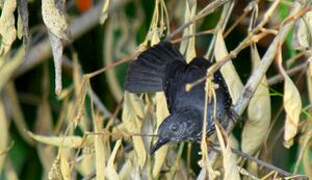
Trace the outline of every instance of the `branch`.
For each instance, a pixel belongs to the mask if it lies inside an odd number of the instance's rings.
[[[260,83],[263,77],[272,63],[275,57],[276,51],[277,53],[278,44],[282,43],[286,40],[287,35],[293,26],[298,14],[302,12],[302,9],[304,9],[303,5],[296,1],[291,11],[289,16],[289,20],[284,23],[281,28],[279,32],[276,36],[266,52],[262,58],[261,63],[258,67],[252,74],[248,80],[242,92],[240,97],[237,102],[234,106],[234,110],[237,114],[237,115],[241,116],[245,110],[248,104],[256,89]],[[230,133],[234,127],[237,121],[228,120],[229,123],[227,128],[227,132]],[[218,158],[214,153],[210,158],[213,163]],[[266,23],[261,23],[252,31],[257,31],[258,28],[262,28],[260,27]],[[242,43],[234,50],[232,52],[239,48]],[[228,61],[227,59],[224,59],[224,63]],[[230,52],[229,58],[232,56]],[[248,43],[248,36],[246,40]]]
[[[243,90],[241,95],[236,104],[234,107],[234,109],[238,115],[242,115],[256,89],[260,83],[263,77],[272,63],[274,59],[277,49],[279,43],[283,43],[285,40],[289,31],[290,31],[294,24],[294,21],[288,21],[281,29],[262,58],[261,63],[248,80]],[[303,7],[298,1],[294,2],[294,6],[290,14],[290,17],[293,17],[300,12]],[[232,130],[235,124],[231,121],[230,124],[228,128],[228,132]]]
[[[310,63],[306,62],[303,62],[305,63],[301,63],[301,64],[294,67],[286,71],[289,76],[291,76],[299,72],[306,71],[304,70],[308,68],[308,64]],[[273,85],[278,83],[284,80],[284,78],[281,74],[277,74],[279,75],[276,75],[268,79],[268,83],[269,85]]]

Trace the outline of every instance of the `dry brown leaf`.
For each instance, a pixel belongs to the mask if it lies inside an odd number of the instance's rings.
[[[106,24],[105,30],[105,34],[103,42],[104,42],[104,47],[103,52],[104,50],[103,62],[104,62],[106,66],[113,63],[114,62],[113,59],[115,56],[115,48],[113,43],[115,39],[113,34],[114,32],[113,25],[114,27],[114,22],[113,20],[109,20]],[[113,68],[106,71],[105,72],[106,77],[109,88],[113,96],[117,102],[120,102],[123,96],[123,92],[118,79],[115,68]]]
[[[5,108],[1,97],[0,100],[0,127],[1,131],[0,142],[0,152],[4,152],[7,149],[9,140],[9,135],[8,128],[9,130],[8,122],[9,122],[6,116]],[[4,166],[5,161],[6,157],[6,153],[0,155],[0,172],[1,172]]]
[[[61,95],[62,87],[62,64],[63,48],[63,44],[60,38],[49,32],[49,38],[52,49],[53,58],[54,62],[55,76],[55,91],[56,95],[60,96]]]
[[[292,81],[285,72],[284,74],[284,95],[283,100],[284,106],[286,113],[285,132],[284,133],[284,145],[287,149],[293,145],[293,139],[296,135],[297,134],[300,117],[301,110],[302,108],[302,104],[300,94],[298,90]]]
[[[180,48],[180,52],[185,55],[186,59],[186,61],[189,63],[195,56],[196,58],[195,40],[195,36],[191,38],[189,38],[181,42]],[[186,0],[185,2],[186,6],[185,9],[185,13],[184,22],[186,23],[193,19],[196,16],[197,2],[196,0]],[[184,29],[183,33],[182,38],[195,34],[196,30],[196,24],[194,23],[189,26],[189,27]]]
[[[115,144],[115,145],[110,157],[109,158],[106,168],[105,167],[106,178],[110,180],[110,179],[113,180],[118,180],[120,179],[115,167],[114,168],[114,163],[116,156],[118,150],[121,145],[121,140],[118,140]]]
[[[252,155],[258,151],[263,141],[267,135],[269,129],[271,118],[271,104],[270,97],[267,80],[265,75],[250,101],[247,112],[248,112],[248,118],[244,126],[242,134],[242,151],[248,154]],[[251,49],[252,58],[252,62],[253,72],[257,68],[260,63],[260,57],[256,46],[252,46]]]
[[[60,164],[60,158],[61,157],[57,156],[54,161],[50,170],[48,174],[48,179],[51,180],[58,180],[62,179],[62,174]]]
[[[71,150],[69,149],[64,148],[60,147],[59,151],[60,155],[60,169],[62,174],[63,180],[70,180],[74,179],[72,177],[72,168],[70,164],[71,158]]]
[[[28,7],[28,1],[26,0],[17,0],[18,4],[18,16],[17,31],[17,35],[19,39],[21,39],[23,35],[24,39],[24,43],[27,44],[28,44],[29,40],[29,29],[28,20],[29,16]]]
[[[141,134],[142,125],[142,122],[145,116],[144,109],[144,105],[141,99],[134,94],[128,93],[130,92],[125,91],[124,96],[124,102],[122,116],[123,123],[128,132]],[[138,163],[141,168],[144,166],[147,156],[146,150],[144,145],[143,138],[139,136],[133,136],[132,138],[134,146],[135,151],[138,159]]]
[[[96,179],[100,180],[105,178],[105,165],[106,159],[105,154],[106,156],[105,150],[104,141],[106,138],[101,135],[96,135],[94,136],[95,156],[96,176]],[[103,118],[99,115],[95,115],[93,111],[92,113],[94,128],[94,132],[96,133],[100,133],[102,130],[103,122]]]
[[[17,35],[18,39],[22,39],[23,35],[23,23],[20,15],[18,13],[17,27]]]
[[[0,69],[0,93],[2,90],[9,80],[14,74],[17,68],[24,62],[25,52],[25,47],[23,46],[21,47],[20,47],[12,59],[8,60],[5,62],[3,61],[3,63]],[[1,62],[1,61],[5,59],[0,59],[0,64]]]
[[[221,130],[218,124],[216,122],[215,126],[216,128],[216,132],[220,146],[222,151],[223,159],[224,174],[223,176],[225,180],[230,180],[228,179],[235,180],[240,180],[239,170],[237,166],[235,157],[232,152],[231,149],[230,144],[226,143],[224,138],[223,138]],[[228,139],[227,142],[229,142]]]
[[[126,161],[121,168],[119,172],[119,176],[121,180],[136,179],[141,179],[140,170],[138,166],[137,165],[137,161],[135,152],[132,151],[132,152],[126,154]]]
[[[93,173],[94,173],[94,167],[95,157],[94,152],[87,152],[91,150],[87,150],[85,149],[90,149],[90,147],[85,147],[82,152],[84,153],[82,155],[83,159],[77,164],[76,168],[79,173],[84,177],[89,175]]]
[[[309,102],[312,102],[312,56],[310,60],[308,67],[309,66],[307,71],[306,72],[306,77],[307,87],[309,99]]]
[[[302,49],[311,47],[312,45],[312,11],[308,11],[310,12],[305,13],[305,15],[300,19],[296,22],[294,37],[293,44],[294,42],[294,48],[298,49]]]
[[[310,152],[312,151],[309,151],[309,147],[311,147],[312,145],[312,140],[310,137],[309,145],[308,145],[306,150],[304,151],[303,158],[303,165],[305,174],[309,177],[312,177],[312,167],[311,156]]]
[[[7,95],[10,100],[11,106],[12,113],[14,123],[19,133],[26,142],[30,144],[34,144],[34,141],[29,137],[27,133],[28,129],[20,103],[18,97],[18,95],[15,88],[14,82],[9,81],[11,82],[7,83],[6,90]]]
[[[104,24],[108,16],[109,10],[109,9],[111,2],[110,1],[112,0],[106,0],[103,6],[102,11],[101,18],[100,19],[100,23],[103,24]]]
[[[69,39],[69,30],[65,15],[65,0],[42,0],[42,14],[43,20],[48,29],[49,33],[49,39],[52,47],[52,51],[54,59],[55,73],[55,91],[56,95],[60,95],[61,94],[62,86],[62,70],[61,66],[62,64],[63,46],[62,39],[67,40]]]
[[[0,56],[7,53],[9,50],[12,44],[16,38],[15,20],[14,13],[16,6],[17,5],[16,0],[5,0],[4,3],[1,14],[0,21],[0,34],[1,38],[0,49]]]
[[[49,172],[52,166],[57,154],[56,152],[56,148],[55,147],[47,146],[49,145],[38,144],[37,147],[36,146],[38,156],[43,168],[43,173],[42,178],[47,180]]]
[[[233,101],[232,103],[235,104],[237,101],[242,91],[243,87],[243,85],[237,72],[232,62],[233,61],[229,61],[221,67],[220,70],[224,78],[228,88]],[[214,55],[216,59],[217,62],[221,60],[226,56],[228,55],[228,52],[225,44],[224,39],[222,35],[222,31],[220,30],[217,35],[214,51]]]
[[[8,163],[6,163],[5,171],[5,175],[4,177],[9,180],[18,180],[19,178],[18,179],[18,175],[17,173],[12,165],[11,160],[7,160]]]
[[[157,129],[165,118],[169,116],[169,113],[166,98],[164,94],[164,92],[157,92],[155,97],[156,105],[156,113]],[[165,146],[156,151],[155,156],[155,160],[152,173],[154,178],[156,178],[159,174],[162,166],[165,161],[168,150],[168,146]],[[157,133],[157,130],[156,131]]]
[[[88,137],[85,141],[82,137],[78,136],[73,136],[75,135],[69,136],[58,137],[56,136],[46,136],[33,134],[32,132],[28,132],[29,135],[34,139],[39,142],[46,144],[60,147],[61,146],[65,148],[67,147],[70,148],[79,148],[84,145],[92,143],[93,140],[90,138]],[[87,144],[84,144],[85,143]]]
[[[163,0],[156,0],[154,9],[153,16],[150,27],[144,42],[142,43],[145,47],[147,45],[150,40],[151,44],[152,45],[156,44],[160,42],[160,38],[163,36],[165,29],[171,25],[167,24],[167,25],[165,24],[169,22],[163,22],[166,20],[164,19],[168,16],[167,13],[163,13],[163,11],[167,12],[166,11],[164,4],[165,4]],[[166,17],[164,17],[165,15]]]
[[[68,24],[66,20],[65,13],[65,0],[42,0],[41,3],[42,4],[41,8],[42,16],[43,20],[49,31],[57,37],[57,38],[67,40],[69,39],[69,33]]]
[[[44,66],[43,85],[42,92],[44,92],[44,94],[41,102],[38,107],[37,114],[35,129],[36,134],[43,134],[43,133],[47,134],[52,132],[53,128],[53,123],[50,104],[49,104],[48,100],[49,84],[48,69],[47,65]],[[46,179],[48,178],[48,174],[52,166],[53,161],[56,157],[56,148],[43,144],[37,144],[36,147],[38,155],[42,165],[43,165],[43,174],[42,178]],[[28,138],[28,133],[27,136]]]

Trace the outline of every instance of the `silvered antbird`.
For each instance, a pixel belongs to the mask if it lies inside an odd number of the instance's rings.
[[[201,137],[202,127],[204,117],[205,105],[205,81],[192,88],[188,93],[185,88],[187,83],[191,83],[205,76],[207,71],[211,64],[210,62],[203,58],[194,58],[188,65],[184,58],[172,44],[168,42],[161,42],[140,54],[136,60],[130,63],[125,87],[129,92],[136,93],[148,93],[160,91],[164,91],[166,98],[170,114],[161,124],[158,130],[158,141],[151,148],[150,153],[152,154],[162,146],[170,142],[193,141],[199,141]],[[214,73],[213,79],[214,83],[218,84],[218,88],[215,90],[216,98],[216,118],[222,125],[226,124],[225,120],[227,116],[231,118],[232,112],[230,107],[232,102],[228,90],[221,73],[218,71]],[[215,131],[213,114],[214,108],[213,101],[208,103],[207,116],[207,134],[209,135]]]

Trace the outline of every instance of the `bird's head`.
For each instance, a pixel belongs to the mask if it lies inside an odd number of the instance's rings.
[[[151,147],[150,153],[152,154],[161,147],[166,144],[171,142],[175,143],[183,141],[193,141],[197,140],[198,136],[198,134],[200,134],[202,128],[201,124],[202,118],[201,119],[202,116],[199,111],[194,110],[182,109],[178,111],[173,113],[164,120],[159,127],[158,132],[158,139],[156,143]]]

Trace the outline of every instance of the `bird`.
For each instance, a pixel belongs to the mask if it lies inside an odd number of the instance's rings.
[[[184,57],[174,46],[170,41],[163,41],[149,48],[143,52],[134,60],[129,64],[127,76],[125,84],[125,89],[129,92],[138,94],[143,93],[153,93],[163,91],[165,95],[170,115],[163,120],[158,129],[157,135],[158,139],[154,145],[150,148],[150,155],[154,154],[159,148],[166,144],[184,142],[184,141],[199,142],[201,138],[205,107],[205,80],[187,92],[186,85],[204,77],[207,75],[207,70],[213,63],[202,57],[194,57],[191,62],[187,63]],[[215,89],[216,105],[215,117],[221,125],[226,126],[228,119],[231,119],[233,112],[231,108],[232,100],[224,79],[219,70],[214,73],[212,81],[217,84],[217,88]],[[207,136],[213,134],[215,130],[214,115],[214,102],[210,101],[207,107]]]

